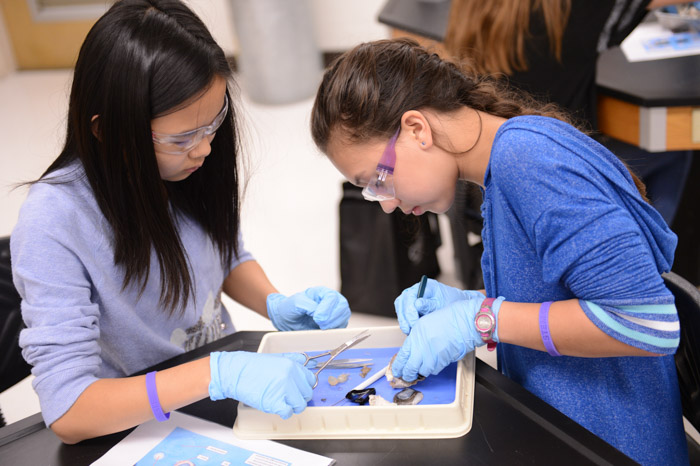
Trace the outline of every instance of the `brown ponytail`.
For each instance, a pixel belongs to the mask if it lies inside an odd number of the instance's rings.
[[[325,153],[331,132],[339,126],[355,141],[365,141],[379,137],[390,137],[396,129],[404,112],[413,109],[429,108],[441,112],[449,112],[466,106],[508,119],[520,115],[543,115],[571,122],[567,114],[553,104],[543,105],[529,97],[486,76],[480,76],[461,66],[426,50],[413,40],[403,38],[361,44],[339,57],[326,71],[319,88],[312,112],[311,129],[313,138],[318,147]]]

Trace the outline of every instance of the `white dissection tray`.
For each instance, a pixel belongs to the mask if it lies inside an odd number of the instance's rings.
[[[240,403],[233,430],[236,436],[245,439],[359,439],[392,438],[402,439],[417,438],[456,438],[464,435],[471,429],[473,413],[475,374],[475,352],[471,352],[457,363],[454,401],[444,404],[425,404],[425,399],[421,404],[409,406],[362,406],[358,405],[344,406],[308,406],[303,412],[285,420],[275,414],[265,413]],[[363,328],[280,332],[267,333],[262,339],[258,349],[258,353],[275,353],[304,351],[312,352],[332,349],[361,332]],[[358,344],[353,348],[383,348],[400,347],[406,337],[397,326],[369,328],[371,336]],[[324,380],[324,370],[319,377],[319,384]],[[431,382],[429,377],[421,384]],[[346,357],[342,352],[339,358]],[[342,394],[353,387],[349,386]]]

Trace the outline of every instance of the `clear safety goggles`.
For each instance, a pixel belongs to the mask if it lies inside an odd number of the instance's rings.
[[[395,195],[393,180],[393,175],[396,159],[395,145],[400,129],[400,127],[389,141],[376,168],[375,172],[361,193],[367,201],[384,201],[394,199]]]
[[[222,109],[214,119],[210,125],[205,126],[189,131],[177,134],[167,134],[152,132],[152,141],[158,145],[157,151],[169,154],[184,154],[189,152],[201,142],[206,137],[211,141],[214,137],[216,132],[224,121],[228,111],[228,98],[225,94],[225,101]]]

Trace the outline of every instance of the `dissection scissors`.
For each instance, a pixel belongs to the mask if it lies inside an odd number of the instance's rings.
[[[305,365],[313,359],[325,356],[330,356],[328,360],[322,362],[320,367],[315,373],[315,382],[312,388],[316,388],[318,384],[318,376],[321,371],[327,367],[339,354],[364,340],[370,336],[369,330],[367,329],[345,342],[336,348],[314,356],[309,356],[303,352],[300,353],[306,358]]]

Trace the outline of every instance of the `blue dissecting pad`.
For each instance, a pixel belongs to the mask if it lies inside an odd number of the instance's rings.
[[[354,358],[371,358],[373,363],[370,371],[365,378],[360,377],[361,367],[348,369],[324,369],[319,375],[319,382],[308,406],[360,406],[359,404],[351,402],[345,398],[346,393],[359,385],[378,371],[386,366],[399,349],[398,347],[388,347],[384,348],[352,348],[341,353],[337,359]],[[432,404],[449,404],[455,400],[457,363],[456,362],[449,365],[437,375],[433,375],[411,387],[423,393],[424,397],[419,405]],[[391,387],[384,376],[369,386],[376,389],[378,394],[391,403],[395,394],[402,390]],[[337,377],[344,373],[349,375],[347,381],[333,386],[328,383],[328,376]],[[311,356],[322,353],[324,351],[306,352]],[[319,365],[327,358],[320,358]],[[317,369],[311,369],[314,373]],[[342,402],[336,403],[342,398]]]

